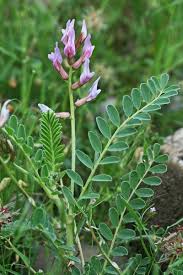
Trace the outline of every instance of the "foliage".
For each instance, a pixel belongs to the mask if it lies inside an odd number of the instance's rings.
[[[60,142],[61,138],[61,125],[54,112],[50,111],[42,114],[40,130],[40,144],[36,144],[31,136],[27,136],[25,126],[17,120],[16,116],[12,115],[6,127],[1,129],[2,132],[10,142],[16,153],[16,158],[0,159],[1,164],[6,171],[7,175],[17,186],[33,208],[29,213],[22,228],[19,220],[15,221],[12,226],[4,225],[1,230],[1,241],[6,241],[10,236],[14,237],[18,229],[20,244],[23,235],[32,236],[39,232],[36,239],[44,238],[54,255],[55,259],[59,256],[61,262],[51,265],[51,271],[60,266],[62,272],[80,273],[79,269],[69,266],[71,262],[81,265],[82,274],[134,274],[147,274],[158,265],[158,247],[156,241],[151,235],[144,218],[149,210],[150,201],[154,194],[154,187],[161,185],[161,179],[156,175],[166,172],[167,155],[161,154],[159,143],[146,147],[143,157],[134,168],[114,180],[114,170],[109,174],[105,168],[109,165],[118,166],[121,158],[128,152],[131,141],[130,137],[136,136],[143,124],[149,121],[154,111],[160,110],[163,105],[170,103],[170,97],[177,95],[178,86],[174,85],[167,86],[169,78],[167,74],[163,74],[159,77],[151,77],[146,83],[142,83],[139,88],[132,89],[131,95],[124,96],[121,102],[122,111],[118,111],[116,107],[110,104],[106,108],[106,118],[99,116],[96,119],[98,130],[88,131],[88,139],[93,151],[92,157],[77,148],[76,155],[78,159],[90,172],[86,179],[83,179],[79,172],[71,169],[61,172],[63,153],[63,146]],[[74,225],[74,238],[81,254],[81,245],[78,239],[80,235],[86,238],[85,227],[89,232],[96,243],[103,257],[95,256],[85,264],[83,257],[81,262],[70,242],[71,231]],[[108,218],[102,219],[97,224],[93,215],[102,202],[100,189],[97,185],[98,181],[103,185],[113,184],[113,194],[104,200],[108,202]],[[12,250],[12,254],[18,254],[23,265],[29,269],[32,273],[36,273],[32,258],[28,259],[21,251],[21,247],[17,247],[9,240],[9,246]],[[141,254],[133,254],[130,250],[129,244],[137,240],[141,243]],[[48,199],[44,203],[34,197],[39,187],[43,189]],[[55,204],[58,210],[56,217],[46,204]],[[122,265],[116,262],[115,257],[125,257],[129,259]],[[69,179],[74,182],[75,195],[68,184]],[[58,233],[56,224],[60,225],[62,234]],[[9,271],[5,266],[1,266],[1,270]],[[103,166],[101,174],[97,171]],[[17,173],[12,172],[12,166]],[[24,162],[20,161],[22,155]]]

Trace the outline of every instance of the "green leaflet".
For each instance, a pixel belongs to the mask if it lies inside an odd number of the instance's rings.
[[[118,227],[117,226],[119,222],[119,216],[118,212],[116,208],[113,207],[109,209],[109,218],[111,222],[114,227]]]
[[[154,195],[154,191],[152,189],[148,188],[139,188],[136,192],[136,193],[139,197],[146,198],[150,197]]]
[[[108,240],[112,240],[113,236],[111,229],[104,223],[100,223],[99,226],[99,230],[103,237]]]
[[[95,176],[92,178],[92,181],[102,181],[103,182],[108,181],[112,181],[112,177],[110,175],[104,174],[100,174]]]
[[[89,140],[91,145],[95,152],[96,151],[98,153],[100,153],[102,150],[102,144],[98,136],[95,132],[89,131],[88,134]]]
[[[123,97],[122,104],[123,110],[126,116],[129,117],[133,112],[133,104],[130,96],[126,95]]]
[[[133,239],[136,235],[135,231],[131,229],[121,229],[118,234],[118,238],[124,240],[128,240]]]
[[[117,127],[120,125],[120,118],[118,110],[112,105],[108,105],[107,108],[107,113],[109,118],[113,124]]]
[[[92,169],[93,165],[93,164],[89,156],[83,152],[79,150],[77,150],[76,153],[78,159],[87,167],[91,169]]]
[[[97,125],[101,133],[105,138],[110,139],[111,135],[111,131],[108,124],[107,123],[102,117],[97,117],[96,119]]]
[[[138,110],[140,108],[141,104],[141,97],[140,92],[137,88],[133,88],[131,93],[132,99],[133,104],[136,109]]]
[[[76,172],[70,169],[69,168],[66,172],[70,179],[71,179],[78,185],[82,187],[83,185],[83,181],[80,175]]]
[[[128,255],[128,250],[123,246],[117,246],[119,247],[115,247],[112,251],[112,256],[121,256]]]
[[[104,165],[118,163],[120,162],[120,158],[115,156],[110,156],[108,157],[107,157],[103,159],[102,160],[100,163],[100,164]]]
[[[161,184],[161,179],[159,177],[155,176],[151,176],[151,177],[144,178],[143,181],[144,183],[148,185],[157,186]]]
[[[114,152],[118,152],[123,151],[129,148],[128,144],[124,142],[117,142],[109,146],[108,151]]]

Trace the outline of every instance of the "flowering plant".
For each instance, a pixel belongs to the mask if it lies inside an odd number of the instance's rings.
[[[115,165],[122,169],[124,167],[121,161],[127,154],[134,139],[144,124],[151,120],[151,113],[160,109],[164,105],[170,102],[169,98],[177,94],[178,86],[174,85],[168,86],[169,77],[166,73],[158,77],[152,77],[137,88],[132,89],[131,95],[125,95],[122,100],[122,110],[118,111],[114,105],[107,105],[105,118],[100,116],[95,119],[98,130],[88,132],[88,136],[93,152],[91,156],[76,147],[76,124],[75,113],[76,109],[94,100],[102,90],[98,88],[100,77],[92,84],[87,95],[78,99],[77,93],[81,86],[86,86],[94,76],[94,72],[90,72],[90,61],[94,48],[91,42],[91,36],[88,32],[84,20],[80,35],[76,38],[74,25],[76,20],[72,19],[67,21],[66,28],[62,30],[61,42],[64,47],[62,54],[57,41],[54,51],[47,56],[63,80],[67,82],[70,106],[70,110],[56,113],[49,107],[42,103],[38,105],[41,111],[40,142],[41,146],[37,146],[31,136],[27,135],[23,124],[19,122],[16,116],[12,115],[5,127],[2,127],[9,118],[9,112],[7,108],[8,100],[3,106],[0,117],[1,131],[7,138],[15,150],[25,159],[24,163],[17,158],[12,160],[9,155],[5,158],[0,157],[0,162],[9,177],[21,192],[32,207],[30,217],[25,220],[24,233],[32,231],[35,237],[37,232],[45,237],[47,246],[53,253],[54,261],[50,270],[56,274],[101,274],[149,274],[158,266],[156,236],[148,233],[144,218],[151,207],[148,199],[154,196],[153,186],[161,185],[161,180],[156,174],[166,172],[167,155],[161,154],[160,145],[156,143],[144,149],[143,156],[132,170],[128,171],[119,178],[115,178]],[[65,151],[62,139],[62,125],[66,122],[59,120],[64,118],[70,120],[71,136],[71,156],[70,167],[63,165]],[[94,241],[97,248],[95,255],[88,260],[83,250],[83,244],[89,239]],[[130,243],[140,240],[141,250],[139,254],[130,253]],[[110,182],[111,191],[109,196],[103,198],[102,189],[98,184],[105,186]],[[95,213],[102,210],[101,205],[107,208],[102,221],[95,220]],[[8,225],[1,228],[4,233],[4,240],[8,240],[8,244],[15,249],[8,237]],[[23,253],[17,252],[26,267],[30,268],[31,264]],[[43,190],[47,199],[43,195],[40,199],[35,196],[38,186]],[[17,172],[16,177],[8,167],[13,165]],[[77,80],[73,80],[82,66],[82,71]],[[105,166],[112,166],[111,172],[107,173]],[[33,265],[30,272],[37,274]],[[17,231],[16,225],[14,231],[11,235]],[[27,185],[34,186],[27,189]],[[80,163],[76,163],[76,157]]]

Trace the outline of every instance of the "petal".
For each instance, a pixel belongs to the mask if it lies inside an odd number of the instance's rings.
[[[53,112],[53,110],[46,105],[42,104],[39,103],[38,106],[41,111],[41,112],[45,113],[49,111]]]
[[[6,122],[9,118],[10,114],[10,112],[8,108],[7,109],[8,104],[13,100],[9,100],[5,101],[2,107],[0,115],[0,127],[2,127]]]
[[[81,32],[83,36],[83,38],[84,40],[87,36],[87,29],[85,20],[83,20]]]
[[[101,89],[97,89],[98,83],[100,79],[100,76],[93,84],[89,91],[89,93],[87,97],[87,101],[90,101],[96,98],[97,96],[101,91]]]

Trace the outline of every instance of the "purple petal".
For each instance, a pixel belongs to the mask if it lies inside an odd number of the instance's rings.
[[[75,31],[76,30],[72,29],[69,34],[67,43],[66,44],[64,48],[64,53],[68,58],[72,58],[76,53],[75,46]]]
[[[100,76],[93,84],[89,91],[89,93],[87,97],[87,102],[88,102],[96,98],[101,91],[101,89],[97,89],[98,83],[100,79]]]
[[[65,46],[67,43],[70,35],[70,31],[71,33],[73,29],[74,31],[74,27],[75,19],[71,19],[73,20],[68,20],[66,24],[66,29],[62,29],[63,36],[62,36],[61,40]]]
[[[54,49],[54,52],[52,52],[49,54],[48,55],[48,59],[52,61],[54,67],[58,70],[59,70],[59,64],[60,66],[62,62],[62,58],[61,53],[58,47],[58,42],[56,42],[56,45]]]
[[[90,72],[89,66],[90,60],[87,58],[84,63],[83,66],[83,71],[80,77],[80,82],[82,85],[89,81],[94,75],[94,72]]]
[[[83,20],[81,32],[83,37],[83,41],[87,36],[87,29],[85,20]]]
[[[83,55],[84,53],[85,58],[90,58],[95,47],[95,45],[94,47],[91,43],[91,35],[89,34],[86,38],[84,42],[83,51]]]

